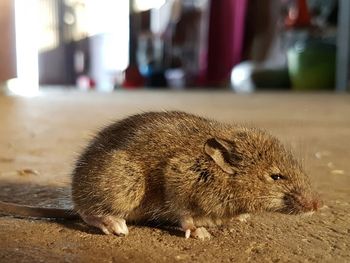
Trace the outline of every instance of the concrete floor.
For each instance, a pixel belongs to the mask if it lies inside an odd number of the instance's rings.
[[[102,235],[97,231],[88,228],[79,221],[53,221],[0,217],[0,262],[162,262],[166,261],[217,262],[350,262],[350,256],[350,99],[350,95],[273,93],[246,95],[236,95],[226,91],[212,92],[119,91],[112,94],[83,93],[71,91],[50,91],[33,98],[0,96],[0,200],[9,201],[33,205],[69,207],[71,203],[69,197],[70,171],[77,155],[93,133],[103,125],[131,114],[152,110],[182,110],[229,122],[241,122],[264,128],[291,146],[304,163],[316,190],[321,194],[326,206],[319,212],[308,218],[303,218],[278,214],[268,214],[254,215],[248,223],[233,223],[226,227],[220,227],[210,230],[214,237],[211,241],[185,240],[178,232],[142,226],[131,226],[130,236],[123,238]]]

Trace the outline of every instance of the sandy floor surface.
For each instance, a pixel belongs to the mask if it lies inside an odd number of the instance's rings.
[[[255,214],[246,222],[233,222],[229,225],[209,229],[213,236],[210,241],[185,240],[182,233],[176,229],[168,229],[145,226],[130,226],[130,235],[124,238],[103,235],[97,230],[87,227],[82,221],[22,219],[0,216],[0,262],[350,262],[350,96],[323,94],[260,94],[239,96],[226,92],[188,92],[184,93],[147,91],[137,92],[117,92],[113,94],[78,93],[71,92],[47,92],[33,98],[7,97],[0,95],[0,199],[17,203],[53,207],[70,207],[70,171],[77,155],[93,133],[100,127],[112,121],[140,111],[171,109],[188,111],[227,122],[242,122],[265,128],[291,146],[304,163],[315,188],[321,195],[325,205],[320,211],[309,217],[291,216],[279,214]]]

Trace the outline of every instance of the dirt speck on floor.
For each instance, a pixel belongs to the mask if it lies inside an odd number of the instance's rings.
[[[262,94],[247,96],[239,96],[223,92],[214,93],[198,92],[173,93],[165,92],[119,92],[109,95],[92,93],[58,92],[49,92],[37,98],[0,97],[0,118],[2,122],[0,129],[0,200],[49,207],[71,207],[69,173],[77,154],[87,141],[86,134],[111,121],[142,110],[177,109],[192,112],[228,122],[243,122],[267,129],[291,146],[304,163],[316,190],[320,193],[325,205],[321,210],[309,217],[267,213],[253,215],[245,222],[234,221],[228,225],[209,229],[213,236],[211,240],[203,241],[184,238],[184,234],[175,228],[159,228],[152,226],[129,226],[130,234],[123,238],[101,234],[98,230],[88,227],[80,220],[63,220],[21,219],[0,215],[0,262],[350,262],[350,150],[350,96],[340,96],[328,94]]]

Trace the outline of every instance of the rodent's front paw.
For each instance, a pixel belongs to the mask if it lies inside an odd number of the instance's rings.
[[[250,217],[250,214],[246,213],[242,213],[244,214],[241,214],[233,218],[235,220],[237,220],[241,222],[247,222]]]
[[[181,218],[181,225],[182,229],[185,233],[185,237],[187,240],[190,236],[201,240],[210,239],[211,237],[210,233],[203,227],[199,227],[197,228],[194,224],[193,219],[192,217],[187,215]]]

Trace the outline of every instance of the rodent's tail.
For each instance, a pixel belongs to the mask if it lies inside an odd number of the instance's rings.
[[[75,219],[79,218],[79,215],[72,210],[68,209],[50,208],[45,208],[29,206],[5,202],[0,201],[0,214],[4,215],[15,216],[13,217],[26,218],[30,217],[37,218],[46,218],[67,219]]]

